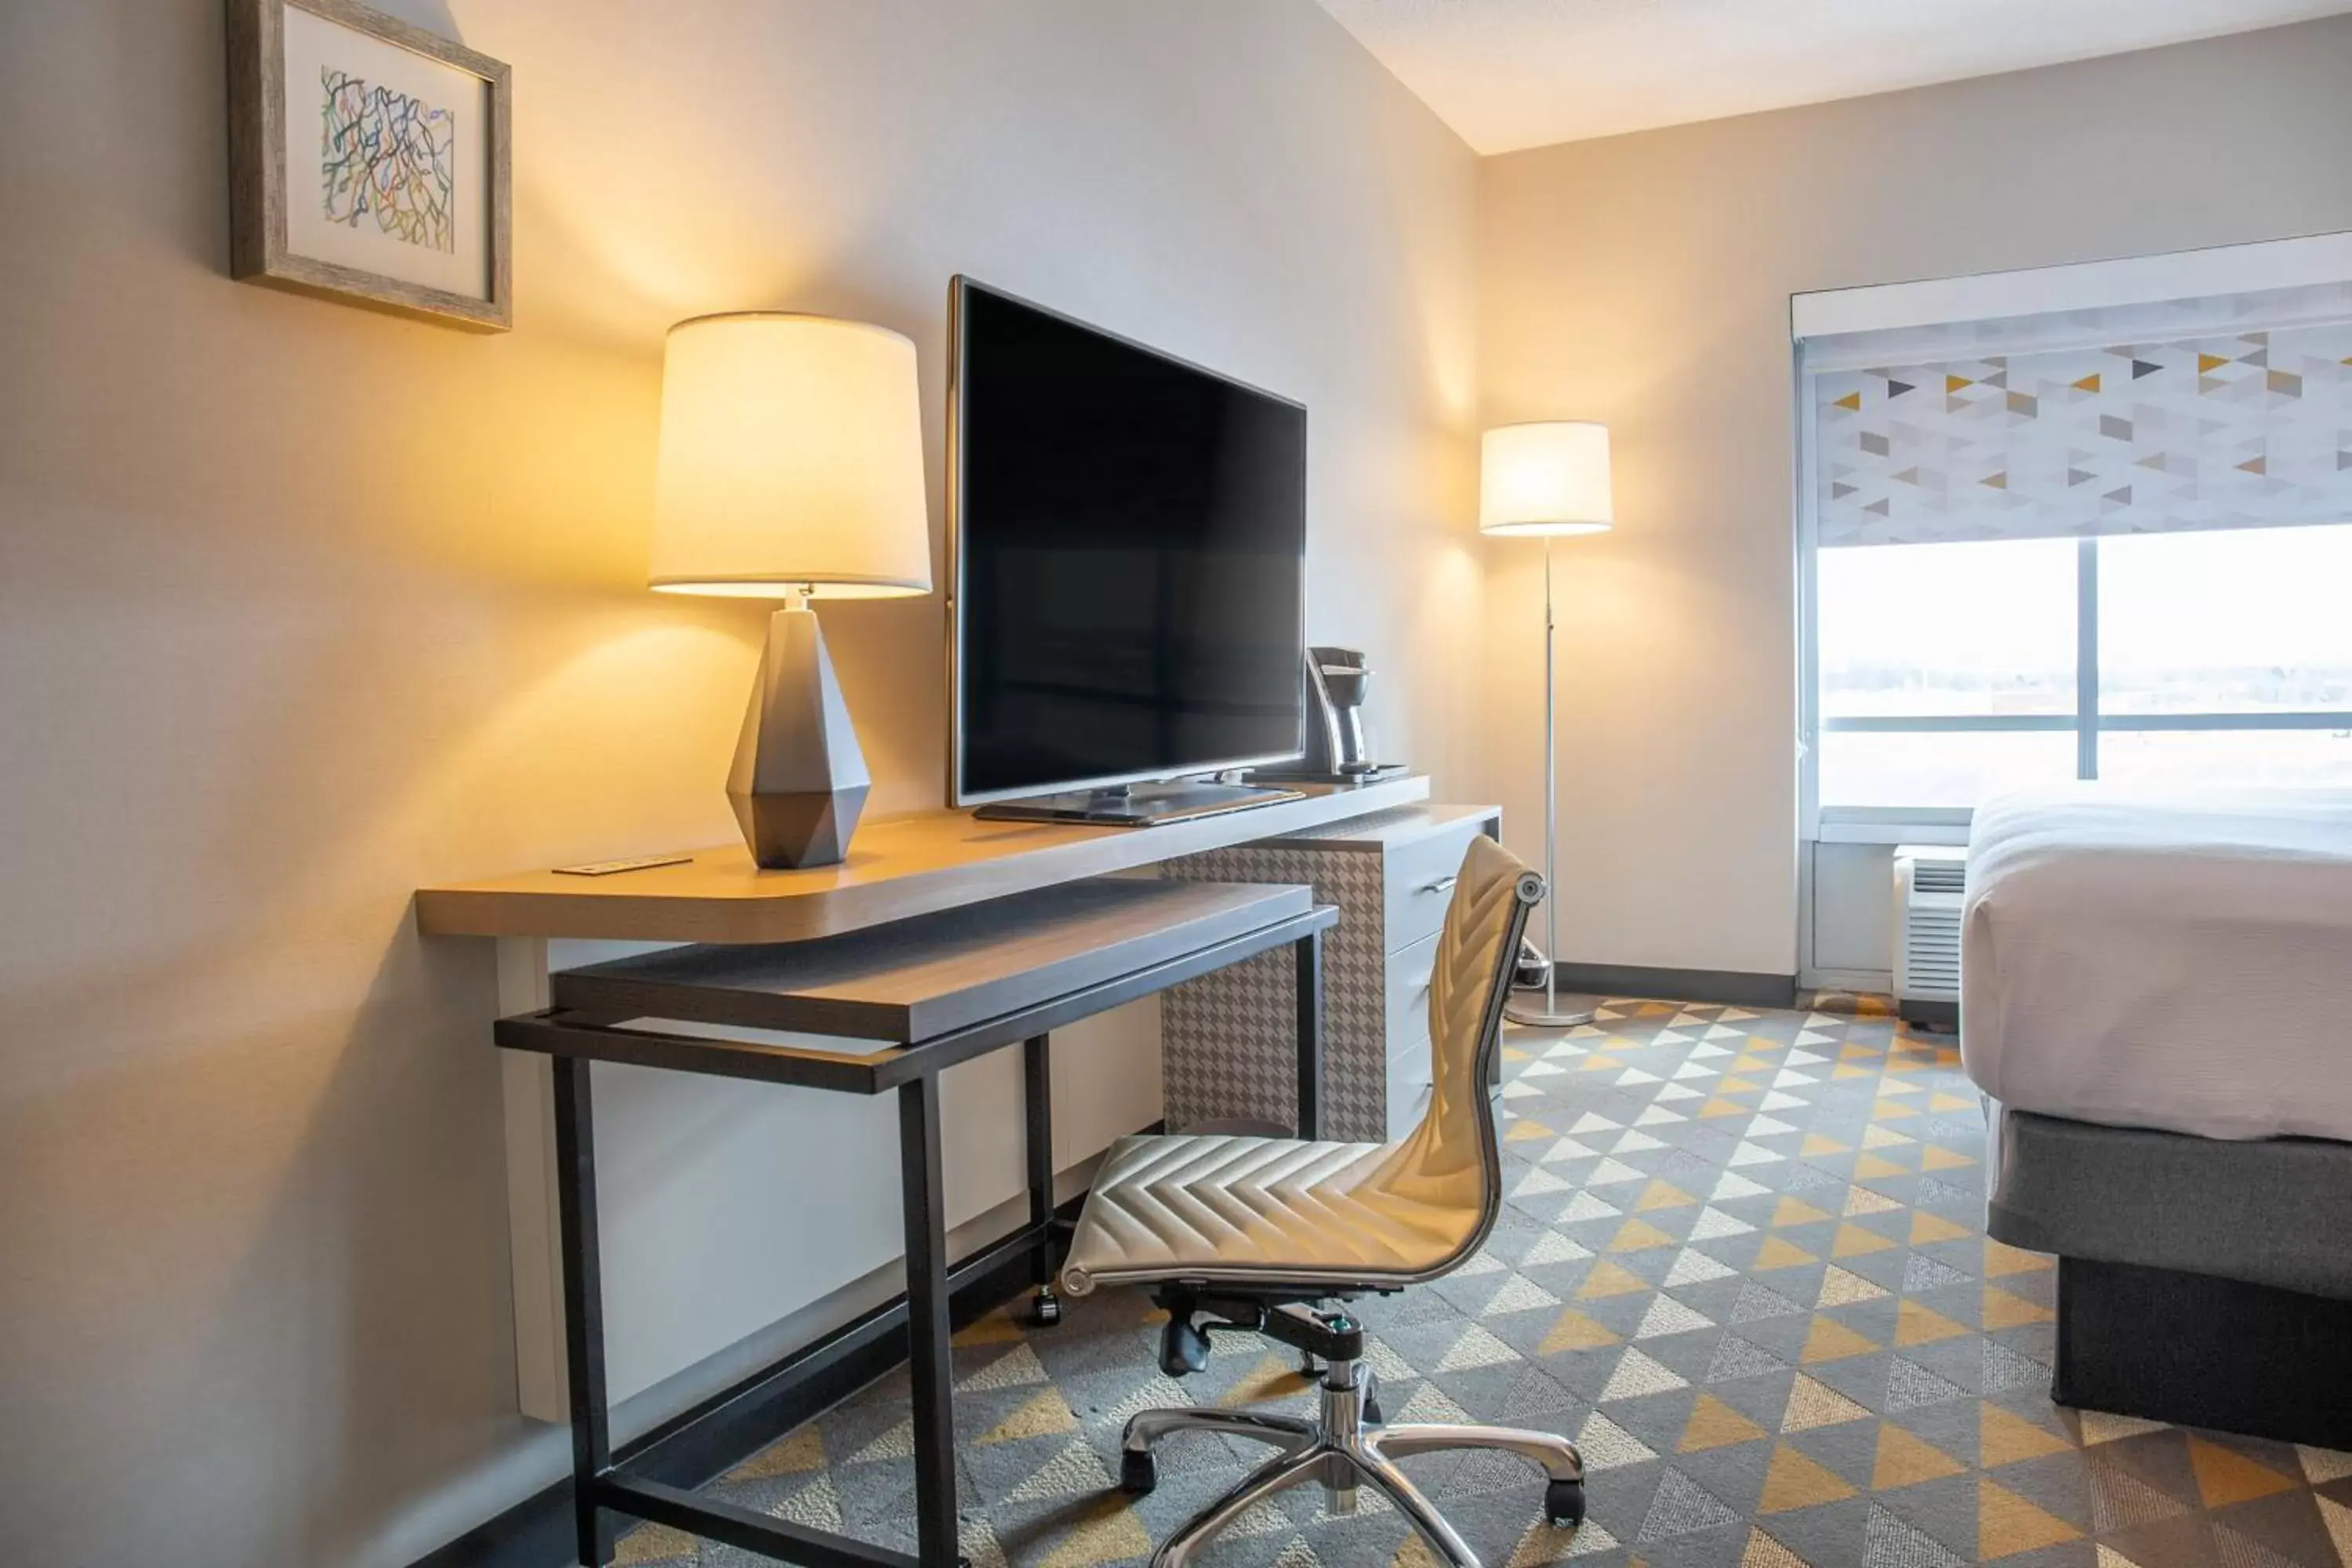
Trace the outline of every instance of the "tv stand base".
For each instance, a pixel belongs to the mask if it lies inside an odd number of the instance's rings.
[[[1174,781],[1045,795],[984,805],[975,809],[974,816],[982,820],[1081,823],[1106,826],[1144,826],[1188,820],[1303,798],[1300,790],[1190,780]]]

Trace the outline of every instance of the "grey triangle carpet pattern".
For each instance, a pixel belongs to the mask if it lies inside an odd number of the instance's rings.
[[[1948,1037],[1914,1034],[1885,1016],[1614,1001],[1580,1030],[1507,1037],[1503,1218],[1473,1263],[1440,1282],[1360,1303],[1391,1420],[1490,1420],[1574,1435],[1590,1463],[1590,1521],[1570,1531],[1540,1519],[1541,1477],[1513,1458],[1431,1455],[1405,1464],[1492,1568],[1589,1562],[1595,1568],[1938,1568],[1987,1560],[2028,1568],[2352,1568],[2352,1456],[2058,1408],[2048,1398],[2055,1268],[1982,1236],[1982,1114]],[[1114,1486],[1120,1424],[1137,1409],[1181,1404],[1306,1409],[1309,1397],[1286,1351],[1250,1336],[1222,1337],[1207,1373],[1174,1383],[1155,1371],[1156,1312],[1137,1294],[1111,1289],[1071,1304],[1058,1328],[1027,1331],[999,1312],[960,1333],[955,1355],[964,1548],[976,1568],[1072,1568],[1140,1561],[1179,1521],[1242,1476],[1258,1451],[1210,1435],[1174,1437],[1162,1447],[1157,1491],[1130,1500]],[[903,1378],[888,1378],[793,1433],[708,1489],[745,1507],[911,1550],[912,1473]],[[1244,1517],[1210,1557],[1240,1568],[1423,1568],[1433,1561],[1394,1512],[1374,1503],[1336,1519],[1307,1488]],[[651,1526],[623,1538],[624,1563],[741,1567],[762,1560]]]

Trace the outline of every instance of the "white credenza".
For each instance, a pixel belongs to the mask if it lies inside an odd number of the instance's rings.
[[[1498,806],[1428,805],[1402,808],[1301,833],[1189,856],[1161,865],[1163,878],[1311,884],[1319,901],[1337,905],[1341,919],[1324,944],[1324,1137],[1385,1142],[1408,1131],[1427,1107],[1432,1072],[1427,1009],[1437,938],[1469,838],[1500,831]],[[1215,1121],[1245,1120],[1292,1125],[1296,1115],[1296,978],[1287,954],[1263,957],[1172,989],[1161,996],[1163,1103],[1171,1131]]]

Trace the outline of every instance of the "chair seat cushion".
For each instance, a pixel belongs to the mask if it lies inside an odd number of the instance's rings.
[[[1432,1277],[1451,1264],[1482,1226],[1484,1194],[1475,1169],[1434,1179],[1406,1143],[1386,1145],[1221,1135],[1126,1137],[1109,1150],[1082,1213],[1061,1278],[1069,1293],[1081,1296],[1100,1284],[1192,1280],[1213,1283],[1403,1284]]]

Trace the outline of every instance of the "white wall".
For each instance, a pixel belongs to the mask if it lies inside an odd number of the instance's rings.
[[[1481,423],[1542,417],[1599,418],[1612,426],[1620,526],[1612,535],[1561,542],[1563,956],[1573,961],[1790,974],[1796,969],[1795,675],[1790,295],[1802,291],[2154,252],[2352,227],[2352,19],[2341,19],[1907,92],[1506,155],[1481,165]],[[1489,668],[1518,698],[1491,700],[1489,774],[1522,853],[1538,846],[1540,628],[1536,545],[1498,541],[1488,549]]]
[[[488,339],[236,284],[226,279],[223,39],[219,0],[14,0],[0,22],[0,1530],[10,1562],[235,1568],[402,1563],[561,1473],[562,1447],[513,1413],[492,959],[486,944],[415,939],[407,900],[421,883],[730,837],[719,782],[756,648],[758,609],[652,596],[642,586],[662,328],[698,310],[774,305],[876,319],[913,336],[938,409],[947,277],[959,268],[1304,399],[1312,409],[1312,633],[1373,650],[1384,744],[1467,789],[1476,720],[1473,445],[1475,164],[1469,153],[1309,0],[400,0],[393,9],[514,65],[517,331]],[[828,634],[887,810],[937,804],[943,770],[938,599],[828,607]]]

